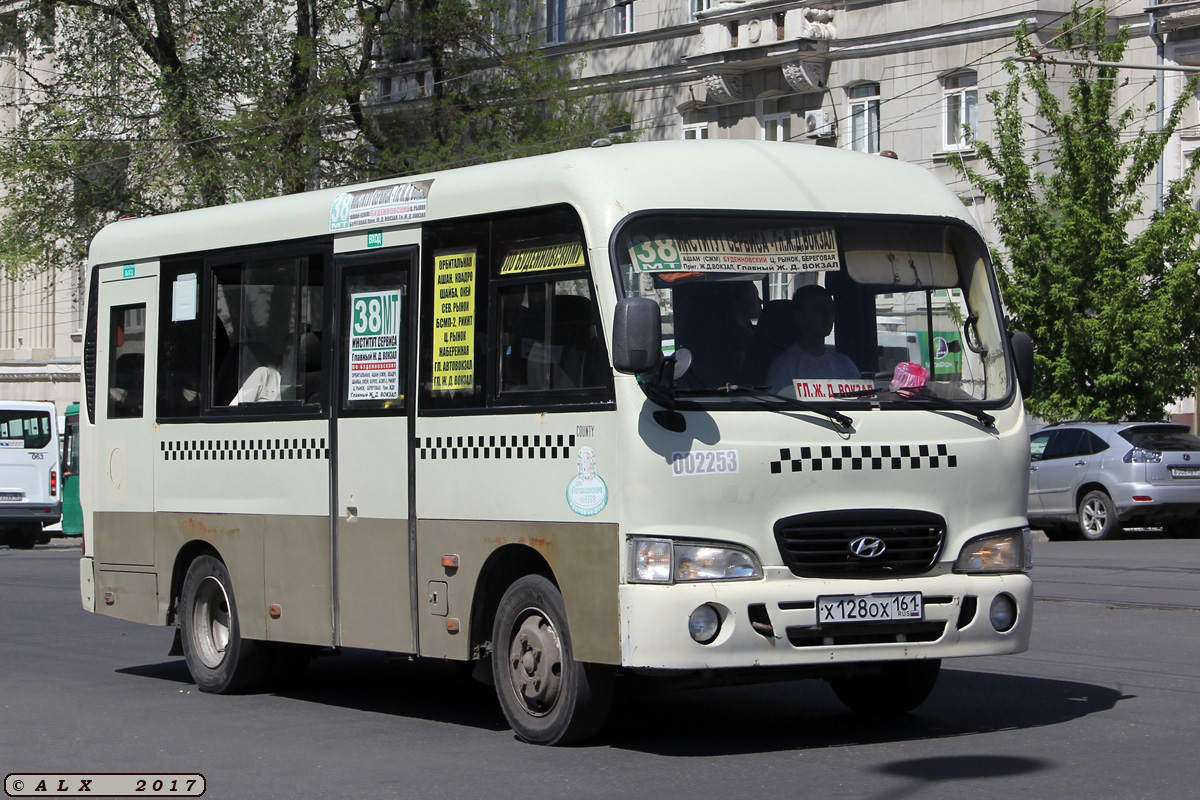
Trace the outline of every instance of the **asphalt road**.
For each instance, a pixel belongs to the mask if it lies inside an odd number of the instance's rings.
[[[508,730],[491,691],[443,665],[390,662],[376,654],[354,652],[317,661],[302,688],[288,695],[210,696],[195,690],[180,659],[166,657],[172,632],[87,614],[78,602],[78,549],[61,541],[29,552],[0,548],[0,772],[202,772],[211,798],[690,798],[1089,798],[1182,798],[1195,796],[1199,785],[1200,691],[1200,542],[1144,538],[1102,543],[1040,543],[1035,552],[1038,597],[1032,650],[1019,656],[948,661],[933,695],[914,715],[888,723],[870,722],[846,712],[823,683],[809,682],[625,695],[604,735],[587,746],[547,750],[522,744]]]

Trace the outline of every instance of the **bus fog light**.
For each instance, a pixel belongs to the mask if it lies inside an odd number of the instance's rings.
[[[709,644],[716,638],[720,631],[721,621],[719,613],[712,605],[705,604],[696,608],[689,617],[688,628],[691,636],[698,644]]]
[[[999,594],[992,600],[989,615],[990,621],[994,629],[999,632],[1007,632],[1014,626],[1017,615],[1015,600],[1007,594]]]

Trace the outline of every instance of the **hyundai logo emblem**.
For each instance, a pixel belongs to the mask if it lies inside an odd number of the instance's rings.
[[[1189,455],[1185,453],[1183,456],[1183,460],[1186,461],[1190,461],[1191,459],[1190,453]]]
[[[849,546],[850,551],[858,557],[866,559],[878,557],[884,553],[886,549],[886,544],[882,539],[872,536],[863,536],[852,541]]]

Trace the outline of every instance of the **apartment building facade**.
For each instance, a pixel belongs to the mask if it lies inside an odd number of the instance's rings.
[[[79,400],[82,350],[82,291],[83,263],[75,271],[19,273],[0,263],[0,400],[53,400],[61,415],[69,404]],[[6,26],[0,24],[0,135],[15,128],[17,110],[15,104],[20,97],[33,90],[26,66],[27,55],[5,34]],[[6,12],[10,14],[15,3],[0,1],[0,23]],[[0,198],[9,188],[0,184]]]

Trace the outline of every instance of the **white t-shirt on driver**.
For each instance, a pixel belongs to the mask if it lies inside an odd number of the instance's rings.
[[[854,363],[846,356],[827,346],[821,356],[812,356],[798,344],[794,343],[782,353],[772,362],[767,375],[767,382],[773,393],[791,397],[795,396],[793,379],[856,379],[860,377],[860,372]]]

